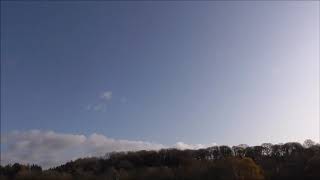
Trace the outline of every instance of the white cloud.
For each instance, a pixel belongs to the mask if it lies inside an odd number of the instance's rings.
[[[102,93],[100,97],[102,100],[106,100],[107,101],[112,99],[112,91],[106,91]]]
[[[91,156],[103,156],[106,152],[120,151],[124,151],[147,150],[164,148],[165,146],[159,144],[141,141],[117,140],[98,134],[93,134],[89,136],[57,133],[52,131],[48,131],[30,130],[32,131],[18,132],[12,132],[5,136],[2,136],[1,143],[5,149],[1,154],[1,164],[10,164],[17,162],[25,164],[38,164],[46,168],[56,166],[77,158]]]
[[[204,144],[188,144],[181,142],[177,142],[175,146],[174,146],[175,148],[184,150],[185,149],[200,149],[209,147],[218,145],[216,143]]]
[[[170,147],[160,144],[142,141],[120,140],[109,138],[103,135],[94,133],[88,136],[82,135],[58,133],[51,131],[30,130],[21,132],[17,131],[12,132],[6,135],[1,135],[1,142],[3,151],[1,153],[1,165],[12,164],[16,162],[24,164],[38,164],[45,168],[57,166],[62,164],[68,161],[83,157],[94,156],[104,156],[107,152],[122,151],[151,150],[156,150]],[[182,149],[198,149],[216,145],[215,143],[205,145],[201,144],[188,144],[181,142],[179,142],[172,146],[173,148]]]
[[[90,104],[85,107],[86,110],[91,111],[105,112],[107,108],[107,103],[108,105],[107,101],[110,101],[112,98],[112,91],[107,91],[103,92],[100,96],[100,101],[96,102],[97,103]]]
[[[106,104],[102,103],[100,103],[95,105],[94,105],[92,109],[95,111],[99,111],[102,112],[106,111]]]

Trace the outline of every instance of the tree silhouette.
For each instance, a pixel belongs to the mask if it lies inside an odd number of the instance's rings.
[[[196,179],[205,180],[213,179],[218,180],[258,180],[262,179],[273,180],[300,180],[304,179],[309,180],[313,180],[320,179],[320,146],[308,140],[303,145],[293,142],[282,144],[273,145],[269,143],[265,143],[260,146],[254,146],[250,147],[244,144],[232,147],[224,146],[215,146],[204,149],[193,150],[164,149],[156,151],[116,152],[106,154],[106,156],[99,158],[82,158],[48,170],[42,170],[41,166],[33,165],[23,165],[16,163],[12,165],[0,166],[0,180],[7,180],[81,180],[145,180],[149,179],[158,180],[177,180],[181,179],[186,180],[192,180]]]

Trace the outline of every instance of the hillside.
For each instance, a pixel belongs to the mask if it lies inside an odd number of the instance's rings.
[[[258,179],[271,179],[269,180],[295,179],[299,180],[304,179],[320,179],[320,146],[306,143],[303,147],[300,143],[288,143],[281,145],[274,145],[267,143],[258,146],[249,147],[244,145],[230,147],[226,146],[216,146],[204,149],[193,150],[164,149],[157,151],[148,151],[126,152],[108,153],[105,157],[97,158],[89,158],[79,159],[48,170],[42,170],[40,166],[34,165],[26,165],[14,164],[1,167],[1,180],[12,179],[16,180],[23,179],[33,179],[37,180],[43,179],[70,180],[74,179],[79,180],[96,180],[100,179],[107,180],[135,180],[151,179],[155,180],[159,179],[166,180],[181,179],[188,180],[199,179],[204,180],[209,179],[222,180],[237,179],[235,180]]]

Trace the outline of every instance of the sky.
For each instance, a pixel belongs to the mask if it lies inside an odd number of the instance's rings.
[[[266,142],[279,143],[309,139],[319,142],[319,39],[319,2],[259,1],[224,2],[218,1],[153,2],[149,1],[139,2],[2,2],[1,10],[1,163],[18,161],[26,163],[33,162],[49,167],[80,156],[99,155],[108,151],[165,148],[163,147],[199,148],[217,144],[235,145],[242,144],[256,145]],[[76,148],[81,150],[70,155],[70,149]]]

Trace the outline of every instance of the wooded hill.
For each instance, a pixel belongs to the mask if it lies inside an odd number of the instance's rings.
[[[0,171],[0,180],[10,179],[15,180],[82,180],[181,180],[260,180],[264,179],[277,180],[320,180],[320,145],[316,145],[311,141],[306,141],[303,146],[298,143],[289,143],[278,145],[274,145],[267,143],[261,145],[251,147],[244,145],[230,147],[226,146],[216,146],[204,149],[193,150],[164,149],[157,151],[148,151],[126,152],[108,153],[105,157],[97,158],[85,158],[72,161],[58,167],[47,170],[42,170],[40,166],[34,165],[25,165],[17,164],[1,166]]]

